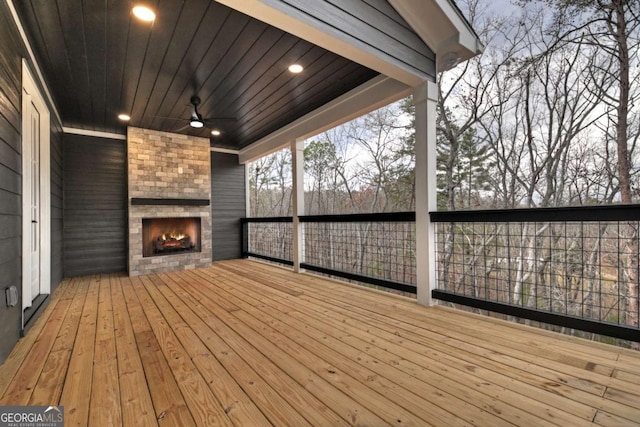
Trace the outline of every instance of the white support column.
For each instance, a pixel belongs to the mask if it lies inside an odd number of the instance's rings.
[[[302,271],[300,264],[304,262],[304,233],[303,224],[299,221],[299,217],[304,215],[304,140],[297,140],[291,143],[292,165],[292,185],[293,231],[293,253],[294,271],[298,273]]]
[[[245,217],[251,217],[251,179],[250,174],[251,174],[249,162],[244,162],[246,163],[241,163],[244,165],[245,193]],[[242,233],[241,250],[241,256],[245,256],[245,252],[249,250],[248,243],[249,245],[249,240],[250,224],[242,224],[242,228],[241,235]]]
[[[248,162],[244,163],[245,171],[245,216],[250,218],[251,214],[251,185],[250,166]]]
[[[436,157],[436,117],[437,85],[428,81],[426,84],[416,87],[413,94],[415,109],[415,154],[416,158],[415,175],[416,207],[416,255],[417,297],[418,303],[429,306],[433,304],[431,292],[436,286],[436,263],[435,226],[430,222],[429,212],[437,210]]]

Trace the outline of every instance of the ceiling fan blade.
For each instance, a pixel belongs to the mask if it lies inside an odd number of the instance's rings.
[[[159,119],[176,120],[184,120],[183,118],[177,117],[158,116],[157,116],[150,116],[153,117],[155,119]]]
[[[204,121],[205,123],[212,122],[210,123],[224,122],[222,121],[229,122],[235,122],[238,120],[234,118],[216,117],[212,117],[210,118],[205,118]]]
[[[172,132],[178,132],[176,133],[182,132],[192,127],[188,124],[185,125],[178,129]]]
[[[175,117],[157,116],[148,116],[153,120],[172,120],[176,122],[183,122],[187,121],[187,120]]]

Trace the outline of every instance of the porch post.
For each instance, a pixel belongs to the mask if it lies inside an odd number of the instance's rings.
[[[246,162],[244,163],[245,181],[245,217],[251,217],[251,175],[249,164],[250,163]]]
[[[298,273],[302,271],[300,264],[304,262],[304,233],[303,224],[299,221],[299,217],[304,215],[304,140],[297,140],[292,142],[291,146],[292,160],[292,214],[293,220],[292,228],[293,246],[293,264],[294,271]]]
[[[416,255],[417,297],[418,303],[429,306],[433,304],[431,291],[436,288],[436,269],[435,226],[430,222],[429,212],[437,210],[436,157],[436,115],[437,85],[431,81],[414,88],[413,99],[415,107],[415,151],[416,163],[415,167],[416,215]]]

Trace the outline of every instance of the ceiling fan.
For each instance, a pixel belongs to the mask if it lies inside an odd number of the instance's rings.
[[[235,118],[212,117],[208,118],[204,118],[198,111],[198,107],[201,102],[200,98],[197,96],[191,96],[190,101],[193,106],[193,110],[190,118],[189,125],[194,128],[201,128],[206,125],[210,128],[209,123],[212,122],[230,121],[235,122]]]
[[[200,129],[206,126],[207,127],[212,128],[212,131],[217,131],[214,126],[222,122],[234,122],[237,120],[233,118],[217,117],[209,117],[205,118],[198,110],[198,107],[201,103],[201,99],[195,95],[190,98],[190,103],[194,107],[188,120],[188,125],[186,125],[177,131],[185,130],[189,127]],[[185,119],[169,117],[155,116],[159,118],[184,121]]]

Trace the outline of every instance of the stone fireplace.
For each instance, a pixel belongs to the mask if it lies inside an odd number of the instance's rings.
[[[211,221],[211,183],[210,147],[209,139],[129,127],[127,138],[129,209],[129,244],[128,267],[130,276],[209,266],[212,261]]]

